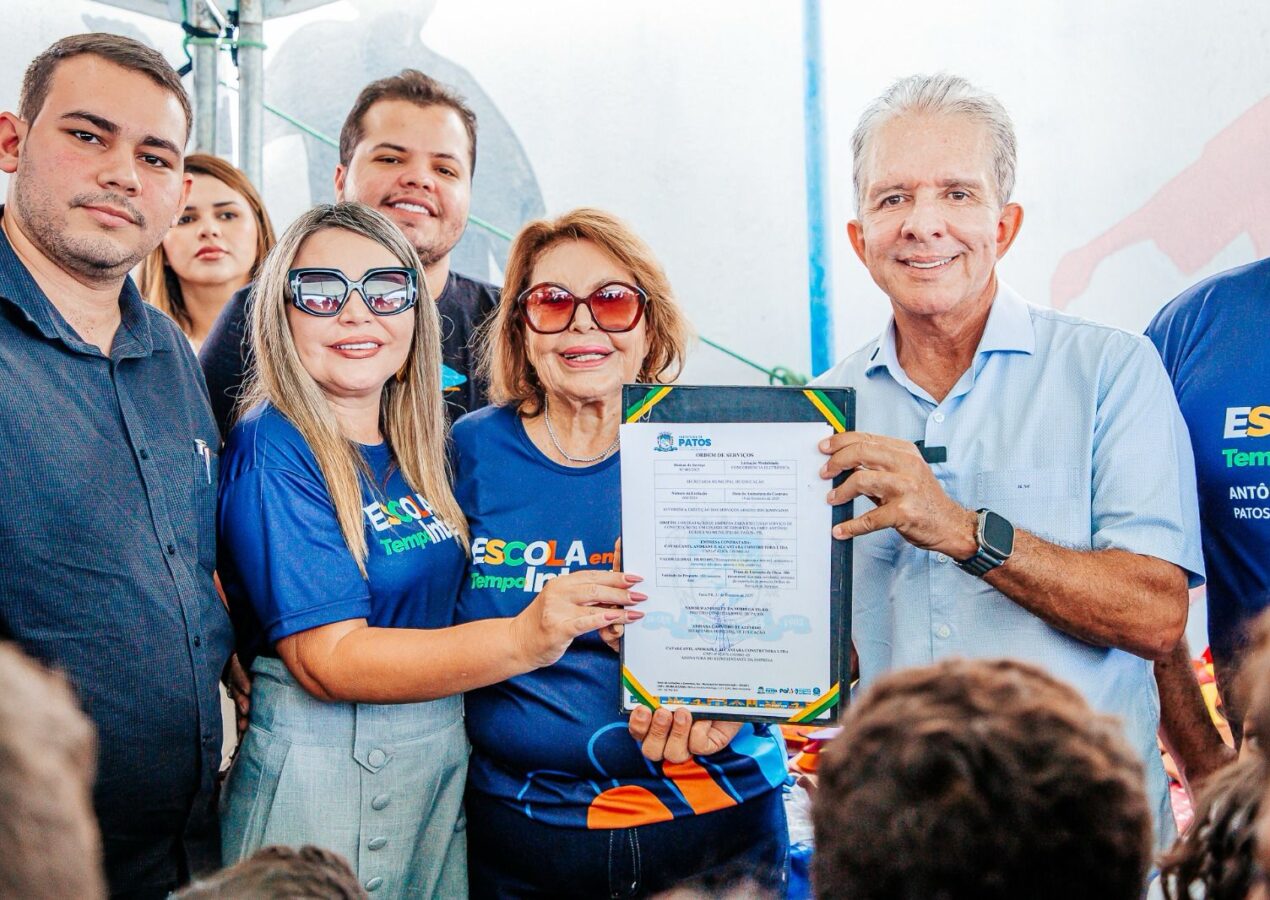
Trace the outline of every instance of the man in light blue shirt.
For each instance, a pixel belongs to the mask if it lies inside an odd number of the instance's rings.
[[[835,529],[836,538],[854,538],[853,632],[863,686],[889,670],[950,657],[1013,657],[1037,664],[1077,687],[1096,709],[1121,717],[1128,738],[1143,759],[1158,846],[1169,844],[1174,832],[1166,778],[1155,740],[1161,714],[1150,660],[1166,658],[1183,635],[1189,587],[1203,583],[1193,459],[1187,433],[1159,358],[1145,338],[1029,305],[998,280],[994,269],[1022,226],[1023,210],[1009,200],[1014,181],[1015,145],[1010,119],[998,102],[957,77],[942,75],[902,79],[866,111],[853,139],[858,219],[848,225],[852,245],[892,304],[893,316],[884,333],[822,376],[821,383],[857,389],[857,431],[825,441],[826,477],[854,470],[830,501],[856,500],[856,517]]]

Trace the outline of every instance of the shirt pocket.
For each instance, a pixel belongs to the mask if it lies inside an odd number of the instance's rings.
[[[215,522],[219,475],[219,454],[213,448],[217,446],[214,440],[208,443],[205,459],[202,453],[195,453],[195,472],[194,477],[195,507],[200,526],[197,530],[198,552],[199,563],[209,573],[214,572],[217,566],[215,532]]]
[[[1005,517],[1017,526],[1037,534],[1067,543],[1088,543],[1089,530],[1087,513],[1082,536],[1078,527],[1082,509],[1088,509],[1088,489],[1082,489],[1080,470],[1075,467],[982,470],[976,475],[975,495],[978,507],[986,507]]]

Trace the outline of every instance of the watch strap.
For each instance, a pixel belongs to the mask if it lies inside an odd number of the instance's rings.
[[[986,517],[989,513],[988,508],[980,508],[977,512],[976,540],[978,544],[975,554],[967,559],[956,561],[957,565],[964,571],[977,577],[982,577],[989,572],[1003,564],[1008,555],[1004,558],[986,546],[983,535]]]

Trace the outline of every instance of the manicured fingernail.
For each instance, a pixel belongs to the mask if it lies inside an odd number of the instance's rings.
[[[649,596],[641,592],[635,591],[628,591],[628,595],[632,600],[639,601],[647,600]]]
[[[644,580],[642,576],[630,573],[625,573],[625,578],[628,584],[633,584],[641,582]]]
[[[645,616],[644,612],[633,610],[626,611],[626,617],[627,621],[637,621]]]

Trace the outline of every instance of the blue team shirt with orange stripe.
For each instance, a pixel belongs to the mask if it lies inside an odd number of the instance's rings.
[[[536,820],[564,827],[623,828],[723,809],[772,791],[785,780],[785,748],[777,728],[745,725],[727,750],[680,764],[658,764],[643,758],[619,711],[619,657],[593,633],[579,638],[556,664],[471,693],[466,696],[467,727],[473,748],[468,787],[504,802]],[[556,465],[531,443],[518,417],[508,409],[490,407],[463,417],[454,428],[454,465],[457,497],[469,519],[473,541],[471,561],[460,592],[457,621],[512,616],[522,611],[551,576],[582,569],[610,569],[620,526],[620,482],[617,456],[583,469]]]

